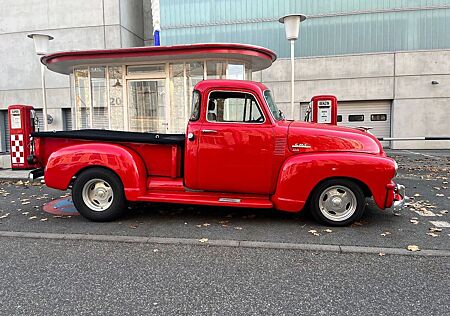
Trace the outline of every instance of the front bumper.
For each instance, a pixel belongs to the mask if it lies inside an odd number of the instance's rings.
[[[406,190],[404,185],[396,184],[395,188],[394,189],[394,198],[393,207],[396,208],[400,208],[404,205],[406,198],[407,200],[406,194]]]
[[[35,169],[29,172],[28,178],[31,182],[40,177],[44,176],[44,169],[42,168],[37,168],[39,169]]]

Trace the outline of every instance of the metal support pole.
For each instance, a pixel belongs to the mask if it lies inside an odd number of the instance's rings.
[[[45,80],[45,67],[42,63],[41,65],[41,74],[42,90],[43,110],[44,131],[47,131],[48,129],[47,109],[46,87]]]
[[[295,40],[290,40],[291,50],[291,109],[292,117],[293,121],[295,119],[294,112],[294,89],[295,71],[295,67],[294,56],[295,56],[294,52],[295,44]]]

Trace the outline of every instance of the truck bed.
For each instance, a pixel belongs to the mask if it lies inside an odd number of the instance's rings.
[[[85,130],[62,131],[50,132],[35,132],[30,135],[36,139],[36,152],[42,167],[46,166],[50,155],[61,149],[72,146],[107,143],[129,148],[139,155],[145,165],[148,176],[154,176],[176,178],[182,176],[183,170],[183,158],[185,139],[184,134],[163,134],[113,131],[109,130],[87,129]],[[78,157],[74,160],[86,159]]]
[[[58,138],[89,140],[119,142],[143,143],[156,144],[164,144],[184,146],[185,138],[185,134],[163,134],[151,133],[129,132],[107,130],[95,129],[85,129],[83,130],[62,131],[42,132],[35,132],[30,135],[34,137],[47,138],[45,137]]]

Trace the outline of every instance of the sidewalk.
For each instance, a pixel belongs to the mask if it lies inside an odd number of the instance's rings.
[[[22,180],[27,181],[28,179],[28,175],[30,171],[31,170],[20,170],[4,169],[0,169],[0,180]]]

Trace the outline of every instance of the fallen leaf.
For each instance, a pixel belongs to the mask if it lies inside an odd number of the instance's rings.
[[[41,222],[45,222],[48,221],[48,218],[44,218],[40,219]]]
[[[233,228],[237,230],[242,230],[242,227],[240,227],[236,226],[236,227]]]
[[[317,231],[315,230],[310,230],[307,232],[312,233],[317,233]]]
[[[416,225],[420,222],[417,220],[411,219],[413,220],[410,220],[411,223],[415,225]]]
[[[381,252],[380,251],[379,256],[385,256],[385,253]]]
[[[420,251],[419,247],[416,245],[409,245],[407,248],[407,250],[414,252],[419,251]]]
[[[198,240],[199,242],[204,243],[208,242],[208,238],[202,238]]]
[[[26,201],[28,202],[22,202],[22,205],[27,205],[31,203],[32,202]]]
[[[325,229],[324,231],[328,233],[331,233],[333,231],[330,229]]]
[[[157,248],[153,249],[153,251],[154,253],[159,252],[159,249],[155,249]]]
[[[201,228],[203,226],[200,224],[194,226],[197,226],[195,227]]]
[[[442,232],[443,229],[441,228],[431,227],[428,229],[432,232]]]
[[[401,214],[399,213],[394,213],[394,216],[401,216]]]
[[[201,225],[204,227],[207,227],[211,225],[209,223],[205,223]]]
[[[439,212],[442,214],[447,214],[448,212],[448,210],[443,210]]]
[[[28,215],[30,213],[28,212],[22,212],[23,215]]]
[[[7,213],[5,214],[1,216],[0,215],[0,219],[3,219],[9,216],[10,214],[11,213]]]
[[[443,194],[436,194],[436,196],[441,197],[446,196]]]
[[[439,235],[435,233],[431,232],[429,233],[425,233],[428,235],[434,237],[438,237]]]
[[[420,197],[421,195],[417,193],[412,196],[416,197]]]
[[[33,216],[29,217],[29,220],[35,219],[38,217],[36,216]]]

